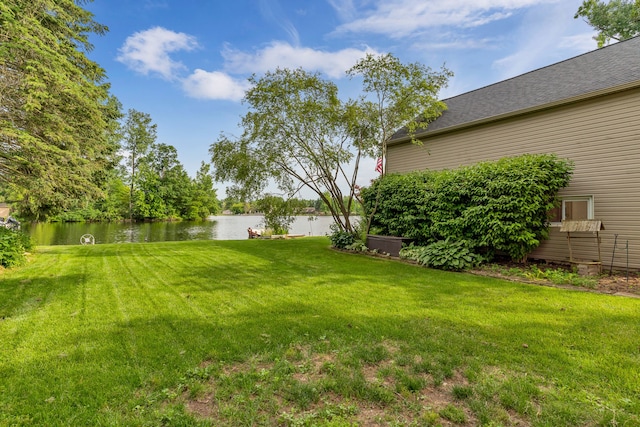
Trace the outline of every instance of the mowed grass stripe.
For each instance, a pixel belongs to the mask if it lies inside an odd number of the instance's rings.
[[[9,315],[0,326],[16,327],[16,333],[22,338],[9,344],[3,335],[1,352],[4,356],[2,378],[7,368],[7,378],[13,378],[13,381],[2,382],[2,390],[6,395],[17,397],[12,403],[28,414],[34,404],[43,405],[57,401],[68,405],[72,393],[76,412],[80,412],[85,395],[90,396],[95,386],[89,379],[101,365],[87,365],[83,347],[96,345],[90,340],[85,340],[86,336],[93,337],[87,330],[82,311],[85,306],[86,287],[90,285],[86,276],[86,263],[82,253],[76,249],[62,248],[44,248],[37,258],[44,263],[33,263],[34,270],[26,277],[17,279],[19,283],[24,283],[40,303],[32,306],[26,311],[20,308]],[[41,423],[57,423],[56,415],[41,413],[32,419]],[[63,412],[73,420],[74,412],[70,407]],[[86,386],[91,391],[85,394],[81,392]],[[28,378],[27,382],[15,379]],[[8,282],[2,280],[2,288]]]
[[[189,302],[196,305],[225,326],[221,331],[220,339],[222,344],[216,350],[219,357],[235,359],[245,354],[267,349],[270,343],[278,343],[277,337],[271,337],[271,323],[279,318],[273,316],[287,316],[287,321],[294,323],[293,327],[280,331],[288,336],[297,334],[304,324],[295,313],[300,311],[301,303],[295,287],[288,285],[292,281],[298,284],[299,292],[306,292],[303,281],[299,279],[309,272],[302,266],[296,266],[293,272],[287,256],[278,255],[281,242],[263,242],[256,245],[255,242],[196,242],[171,244],[171,248],[175,253],[184,250],[197,255],[193,262],[188,258],[171,255],[175,260],[182,260],[184,270],[180,273],[179,288],[190,296]],[[246,350],[237,344],[250,341],[254,346]],[[229,326],[237,326],[240,331],[233,331]]]
[[[113,291],[118,310],[121,314],[121,319],[116,323],[122,336],[129,336],[126,340],[130,360],[138,366],[161,364],[166,356],[165,351],[171,348],[171,359],[174,364],[184,352],[185,335],[181,319],[197,319],[201,315],[192,311],[187,303],[173,292],[165,292],[171,286],[158,270],[171,272],[171,265],[163,267],[149,262],[148,255],[144,245],[121,245],[125,247],[117,247],[114,256],[106,257],[108,262],[105,268],[109,273],[109,286]]]
[[[0,305],[5,320],[0,327],[11,325],[15,327],[12,340],[3,341],[3,348],[12,349],[22,360],[37,360],[51,352],[50,343],[62,340],[66,332],[50,326],[67,322],[71,314],[76,312],[75,308],[82,299],[83,273],[83,264],[80,259],[68,257],[64,252],[57,254],[45,252],[44,263],[40,265],[33,277],[14,280],[3,281],[2,289],[13,289],[15,293],[2,298]]]

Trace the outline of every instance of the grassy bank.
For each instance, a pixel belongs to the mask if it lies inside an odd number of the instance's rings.
[[[331,251],[327,238],[310,238],[288,241],[211,241],[140,244],[40,247],[28,266],[0,274],[0,425],[546,425],[640,425],[640,300],[513,283],[492,278],[435,271],[388,260]]]

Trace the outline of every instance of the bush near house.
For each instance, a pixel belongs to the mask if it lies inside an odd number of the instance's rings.
[[[470,248],[469,242],[462,240],[451,241],[450,239],[446,239],[424,246],[415,246],[412,244],[401,249],[399,254],[401,258],[413,260],[420,264],[433,268],[444,270],[459,271],[469,269],[478,266],[484,261],[483,257],[475,253]]]
[[[494,162],[484,162],[454,170],[422,171],[405,174],[390,174],[375,180],[370,187],[362,189],[361,193],[366,211],[373,212],[371,227],[383,235],[404,236],[414,239],[416,245],[426,246],[439,241],[465,240],[468,244],[465,248],[491,259],[497,251],[505,253],[515,260],[520,260],[539,245],[542,240],[548,238],[548,212],[558,204],[557,192],[568,185],[573,169],[573,164],[552,154],[538,155],[525,154],[521,156],[504,158]]]

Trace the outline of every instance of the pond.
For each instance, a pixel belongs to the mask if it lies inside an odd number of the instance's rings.
[[[81,237],[86,234],[94,236],[96,244],[108,243],[150,242],[196,240],[235,240],[248,238],[247,228],[262,228],[262,216],[232,215],[228,216],[213,216],[205,221],[193,221],[138,223],[45,223],[23,224],[22,229],[29,234],[37,245],[73,245],[80,244]],[[303,234],[307,236],[323,236],[330,233],[330,225],[334,222],[332,216],[297,216],[290,230],[290,234]]]

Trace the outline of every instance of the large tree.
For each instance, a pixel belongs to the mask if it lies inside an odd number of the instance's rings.
[[[126,154],[126,166],[128,177],[130,192],[129,216],[131,220],[133,219],[134,195],[138,178],[140,165],[145,159],[149,151],[155,142],[157,135],[157,125],[152,122],[151,116],[147,113],[141,112],[134,109],[129,109],[124,123],[122,129],[122,147]]]
[[[179,161],[177,151],[173,146],[163,143],[152,145],[146,157],[139,182],[139,190],[144,192],[145,196],[151,200],[157,199],[158,206],[162,205],[161,209],[156,210],[155,215],[145,217],[155,219],[180,217],[183,206],[188,203],[192,185],[191,180]]]
[[[450,72],[444,68],[438,73],[420,64],[403,64],[390,54],[379,56],[369,55],[358,62],[347,74],[352,77],[362,77],[363,91],[361,98],[343,101],[339,98],[337,85],[317,74],[301,70],[280,69],[250,79],[251,87],[243,99],[250,109],[242,119],[243,134],[238,138],[230,138],[223,134],[210,148],[216,180],[233,182],[232,193],[246,199],[259,199],[271,177],[287,197],[293,197],[300,188],[305,187],[313,192],[328,206],[335,221],[341,230],[354,231],[355,225],[350,217],[354,207],[360,161],[366,157],[382,156],[387,141],[398,128],[405,126],[411,135],[441,113],[445,107],[437,98],[438,91],[446,85]]]
[[[217,198],[217,193],[214,184],[209,163],[201,162],[200,169],[197,171],[195,179],[192,180],[192,186],[188,204],[183,207],[182,217],[186,219],[204,219],[210,215],[214,215],[218,213],[220,209],[219,202]]]
[[[110,101],[104,70],[85,55],[92,47],[88,40],[90,34],[103,34],[107,28],[94,22],[92,14],[79,6],[79,2],[71,0],[3,0],[0,5],[0,184],[11,185],[24,195],[23,210],[36,216],[63,208],[84,195],[95,195],[101,192],[95,176],[111,162],[116,146],[110,135],[114,130],[112,124],[118,115],[118,104]]]
[[[619,41],[633,37],[640,34],[640,0],[611,0],[607,2],[595,0],[584,0],[573,18],[582,18],[598,32],[595,38],[600,48],[607,44],[612,40]]]
[[[148,152],[140,159],[136,174],[136,183],[133,195],[133,218],[139,220],[177,219],[178,218],[192,220],[201,219],[218,212],[218,203],[215,190],[210,172],[210,165],[203,162],[194,179],[191,179],[178,158],[177,150],[173,146],[162,143],[150,145]]]
[[[448,80],[453,74],[443,66],[440,72],[433,72],[430,68],[418,63],[403,64],[393,55],[388,54],[380,56],[367,55],[346,73],[352,78],[361,76],[363,84],[363,94],[358,103],[361,115],[355,119],[360,123],[356,129],[359,135],[366,139],[365,145],[374,148],[377,156],[383,159],[383,174],[386,170],[386,146],[388,141],[402,126],[412,139],[418,131],[426,129],[429,122],[435,119],[446,109],[446,105],[437,98],[440,89],[446,87]],[[414,144],[420,141],[413,139]]]

